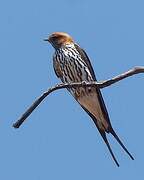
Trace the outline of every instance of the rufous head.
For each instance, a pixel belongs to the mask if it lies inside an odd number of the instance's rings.
[[[56,49],[61,47],[62,46],[67,45],[65,44],[70,44],[74,42],[71,36],[66,33],[62,32],[55,32],[51,34],[48,38],[49,39],[44,39],[44,41],[46,41],[50,42],[52,46]]]

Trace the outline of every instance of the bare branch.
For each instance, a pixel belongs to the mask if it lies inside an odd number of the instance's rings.
[[[56,90],[65,88],[69,88],[84,87],[94,87],[94,86],[101,89],[109,86],[119,81],[136,74],[140,73],[144,73],[144,67],[136,67],[132,69],[111,79],[106,80],[99,82],[81,82],[77,83],[63,84],[59,84],[51,88],[50,88],[34,101],[34,102],[26,111],[13,125],[14,128],[19,128],[20,126],[26,119],[34,110],[49,94]]]
[[[104,88],[109,86],[119,81],[131,76],[136,75],[134,74],[144,73],[144,67],[140,66],[138,67],[134,67],[136,68],[131,69],[128,71],[124,73],[112,78],[113,79],[107,79],[109,80],[102,81],[102,84],[100,88]]]

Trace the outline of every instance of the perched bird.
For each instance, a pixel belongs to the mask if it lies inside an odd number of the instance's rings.
[[[53,58],[53,64],[55,72],[58,78],[60,78],[63,83],[72,83],[77,82],[88,81],[86,82],[96,81],[96,79],[95,74],[90,61],[86,53],[79,45],[75,43],[71,36],[66,33],[62,32],[56,32],[51,34],[48,38],[43,40],[47,41],[54,47],[55,51]],[[97,128],[108,148],[113,159],[117,165],[118,166],[120,165],[119,164],[114,155],[107,139],[106,134],[107,133],[111,133],[126,152],[130,157],[132,159],[134,159],[127,149],[123,144],[117,135],[112,127],[106,107],[101,93],[99,88],[93,87],[80,87],[76,88],[68,88],[68,90],[76,100],[92,119],[94,122]]]

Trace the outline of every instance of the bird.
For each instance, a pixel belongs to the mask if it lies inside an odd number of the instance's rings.
[[[64,32],[55,32],[47,36],[49,37],[43,40],[48,42],[54,47],[55,51],[53,57],[53,65],[55,73],[58,78],[60,78],[63,83],[88,82],[90,82],[97,81],[93,67],[87,54],[84,49],[79,46],[70,35]],[[79,104],[82,108],[90,117],[93,121],[104,141],[110,153],[112,158],[118,167],[119,167],[119,163],[116,158],[114,154],[107,138],[107,134],[110,133],[117,141],[132,160],[134,160],[133,156],[131,154],[127,149],[118,136],[114,130],[110,121],[109,115],[101,92],[99,88],[95,87],[77,87],[75,88],[67,88],[67,89]]]

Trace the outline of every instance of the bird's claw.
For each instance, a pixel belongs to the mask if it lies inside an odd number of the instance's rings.
[[[86,81],[82,81],[82,85],[86,85],[88,83]]]

